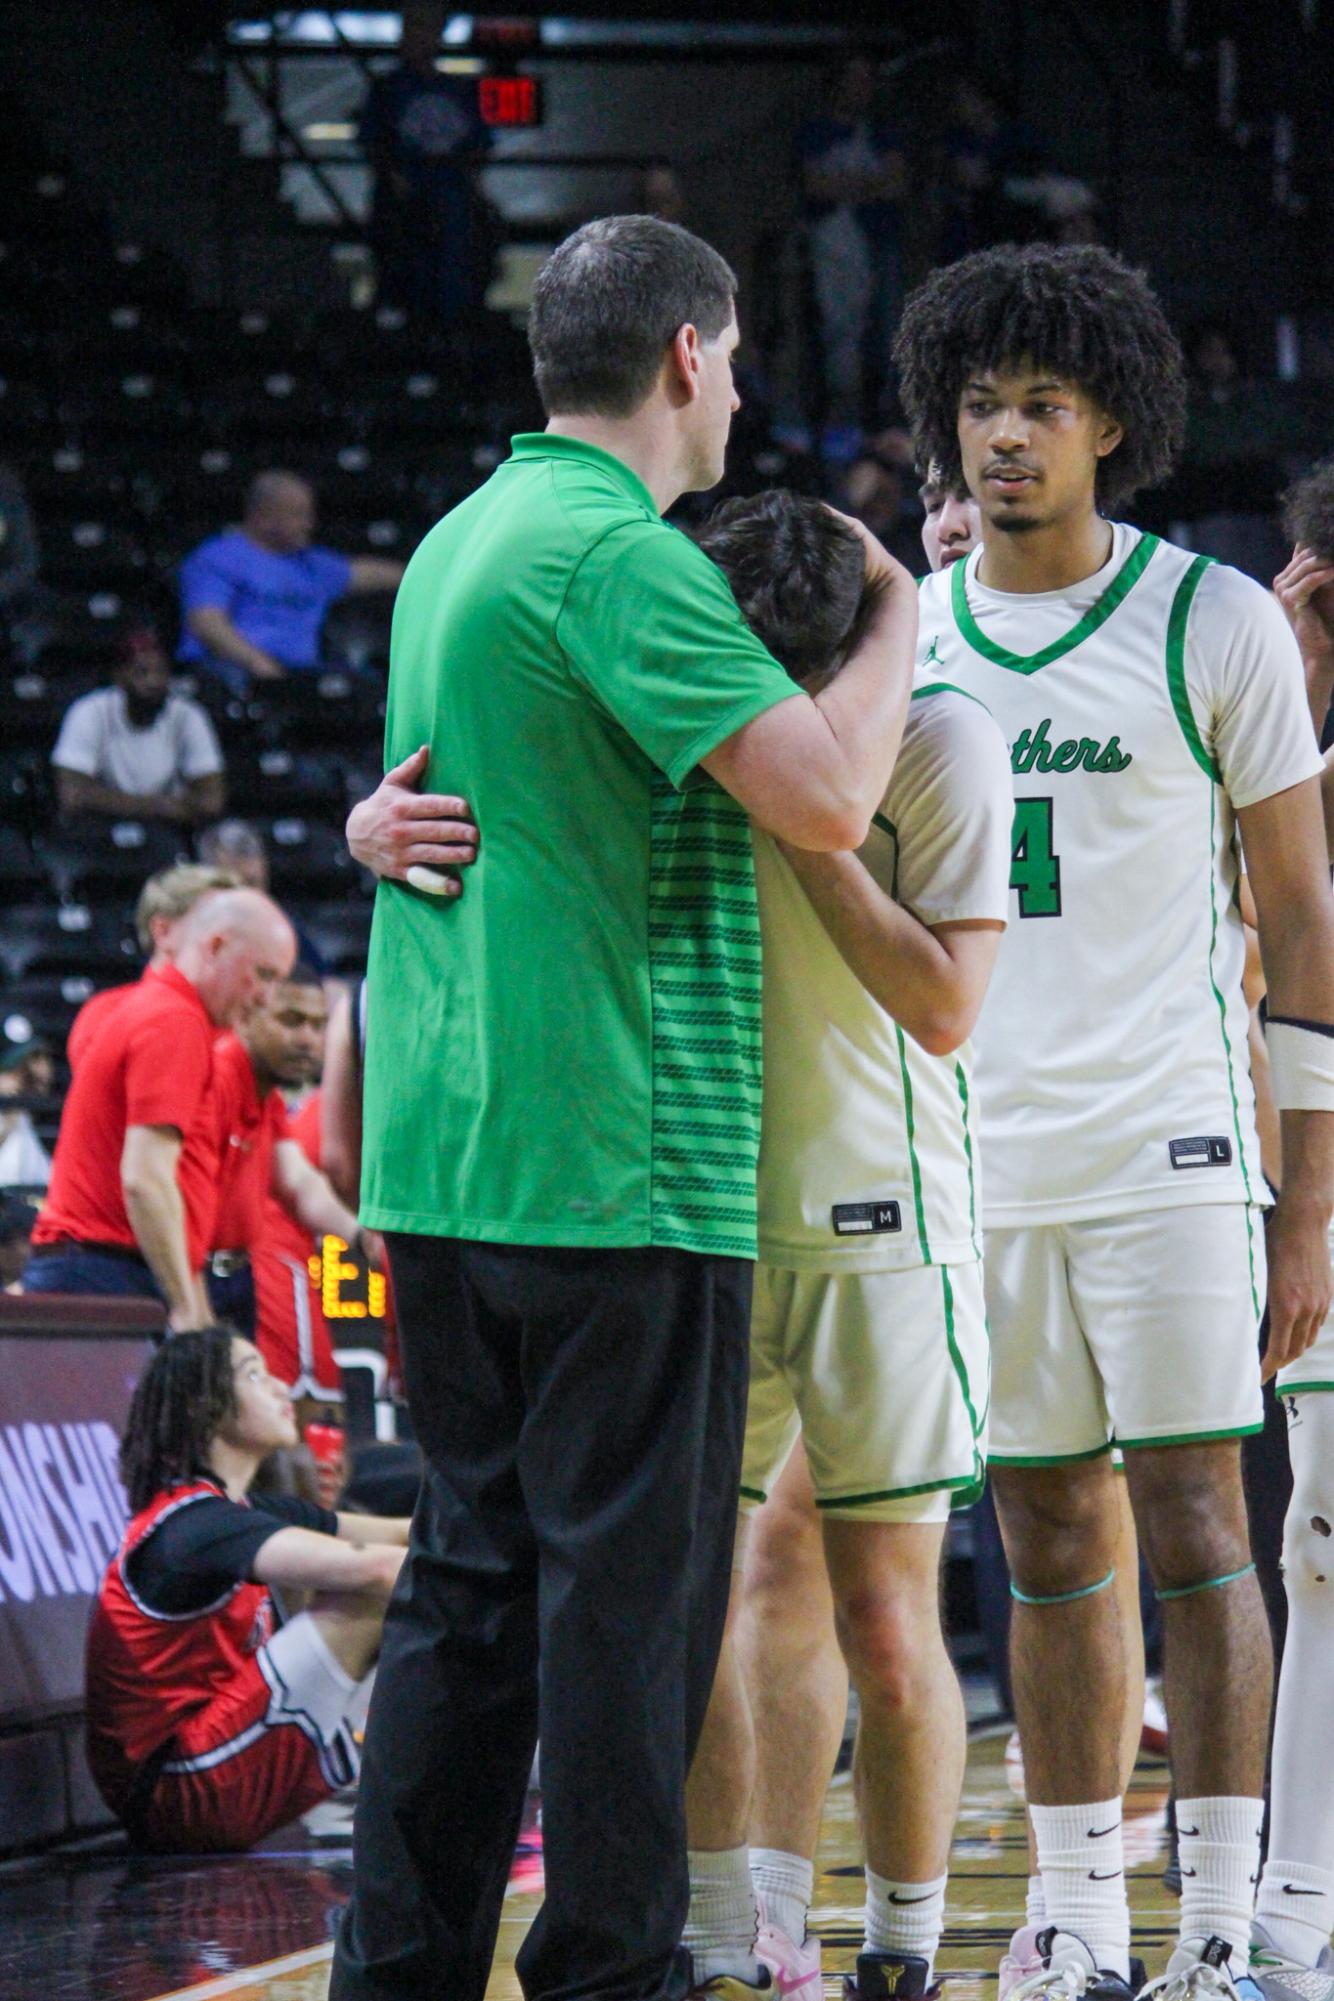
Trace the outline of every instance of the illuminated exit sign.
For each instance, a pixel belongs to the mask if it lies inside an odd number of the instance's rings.
[[[543,120],[543,99],[540,79],[528,76],[502,75],[483,75],[478,82],[478,102],[481,118],[487,126],[497,128],[528,128],[540,126]]]
[[[349,1245],[335,1234],[323,1236],[320,1253],[310,1259],[311,1279],[320,1289],[322,1313],[327,1321],[384,1319],[386,1310],[386,1281],[384,1275],[368,1267],[364,1261],[349,1254]]]

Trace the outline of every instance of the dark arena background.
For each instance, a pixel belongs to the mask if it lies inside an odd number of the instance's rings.
[[[209,1247],[212,1311],[227,1322],[238,1275],[259,1300],[260,1351],[293,1392],[302,1439],[261,1476],[283,1492],[393,1518],[411,1512],[416,1467],[386,1282],[354,1225],[356,1165],[330,1151],[332,1072],[353,1063],[376,889],[343,834],[348,811],[380,783],[394,590],[420,539],[508,457],[511,436],[543,428],[524,328],[533,281],[556,243],[592,217],[647,212],[705,237],[739,274],[739,397],[723,483],[670,516],[690,528],[720,499],[782,486],[854,514],[916,575],[923,574],[921,481],[890,347],[905,297],[934,269],[994,244],[1104,244],[1147,273],[1184,348],[1189,383],[1184,450],[1169,483],[1138,494],[1126,519],[1270,585],[1293,555],[1281,497],[1334,448],[1334,12],[1321,0],[990,0],[985,4],[587,6],[557,17],[49,0],[5,7],[0,32],[0,1544],[0,2001],[324,2001],[336,1921],[350,1889],[353,1790],[345,1785],[247,1850],[177,1854],[134,1842],[94,1784],[85,1749],[84,1635],[129,1514],[116,1451],[136,1381],[164,1334],[166,1311],[152,1287],[24,1291],[29,1249],[70,1087],[70,1029],[94,997],[135,981],[158,943],[139,901],[149,879],[196,862],[267,889],[296,927],[307,1015],[257,1078],[280,1092],[321,1192],[252,1239]],[[987,2001],[1025,1898],[1023,1777],[1005,1660],[1010,1600],[995,1511],[986,1495],[951,1518],[943,1578],[944,1621],[969,1713],[969,1754],[941,1962],[961,2001]],[[1173,1934],[1160,1614],[1143,1591],[1150,1696],[1125,1822],[1137,1952],[1159,1953]],[[822,1826],[813,1911],[828,1993],[857,1956],[863,1886],[849,1763],[855,1696]],[[489,1997],[519,1995],[513,1960],[542,1896],[541,1754],[517,1841]],[[817,184],[831,119],[865,131],[879,190],[855,212],[854,285]],[[1245,1448],[1256,1547],[1276,1551],[1288,1484],[1282,1419],[1270,1391],[1266,1429]],[[416,88],[430,108],[407,146],[401,114]],[[288,1290],[266,1324],[263,1258]],[[1260,1566],[1280,1631],[1284,1601],[1274,1560]],[[146,1272],[131,1242],[105,1251]]]

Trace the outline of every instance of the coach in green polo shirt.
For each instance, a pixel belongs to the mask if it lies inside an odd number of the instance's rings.
[[[429,534],[411,561],[395,606],[386,751],[391,764],[425,744],[439,776],[462,778],[483,837],[463,895],[449,900],[391,881],[379,889],[369,971],[362,1220],[387,1232],[411,1409],[428,1467],[404,1584],[388,1619],[358,1803],[355,1888],[336,1951],[331,2001],[398,1995],[482,2001],[533,1744],[542,1739],[547,1901],[519,1957],[528,2001],[578,1995],[649,2001],[688,1992],[683,1781],[711,1684],[727,1596],[744,1411],[760,1085],[760,953],[747,816],[810,849],[857,846],[888,781],[907,703],[915,594],[870,537],[866,564],[886,586],[866,637],[841,675],[815,700],[800,693],[747,627],[720,572],[660,515],[680,494],[716,483],[734,409],[735,277],[708,245],[652,217],[592,223],[559,246],[538,278],[530,334],[548,431],[515,439],[512,458]]]

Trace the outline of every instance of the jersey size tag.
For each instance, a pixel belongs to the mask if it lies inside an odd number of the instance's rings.
[[[835,1233],[841,1236],[898,1232],[902,1227],[900,1204],[896,1201],[835,1204],[830,1211]]]
[[[1190,1169],[1230,1165],[1233,1159],[1231,1142],[1227,1137],[1214,1135],[1180,1138],[1169,1141],[1169,1152],[1173,1169]]]

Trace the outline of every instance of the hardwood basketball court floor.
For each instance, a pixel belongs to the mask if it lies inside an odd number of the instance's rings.
[[[0,1869],[0,2001],[327,2001],[331,1924],[348,1891],[349,1859],[345,1836],[319,1848],[302,1847],[300,1828],[252,1855],[200,1859],[134,1858],[117,1847],[91,1845]],[[977,1730],[970,1742],[964,1799],[952,1855],[947,1929],[937,1968],[950,1982],[948,2001],[990,2001],[1000,1955],[1022,1917],[1027,1872],[1020,1771],[1006,1756],[1009,1724]],[[862,1874],[849,1777],[836,1776],[826,1800],[812,1926],[823,1937],[827,1994],[837,1996],[841,1972],[850,1970],[861,1938]],[[1158,1972],[1176,1929],[1176,1902],[1162,1888],[1168,1772],[1164,1761],[1143,1759],[1127,1799],[1126,1838],[1136,1950]],[[517,2001],[514,1955],[540,1901],[541,1862],[530,1814],[511,1880],[488,2001]]]

